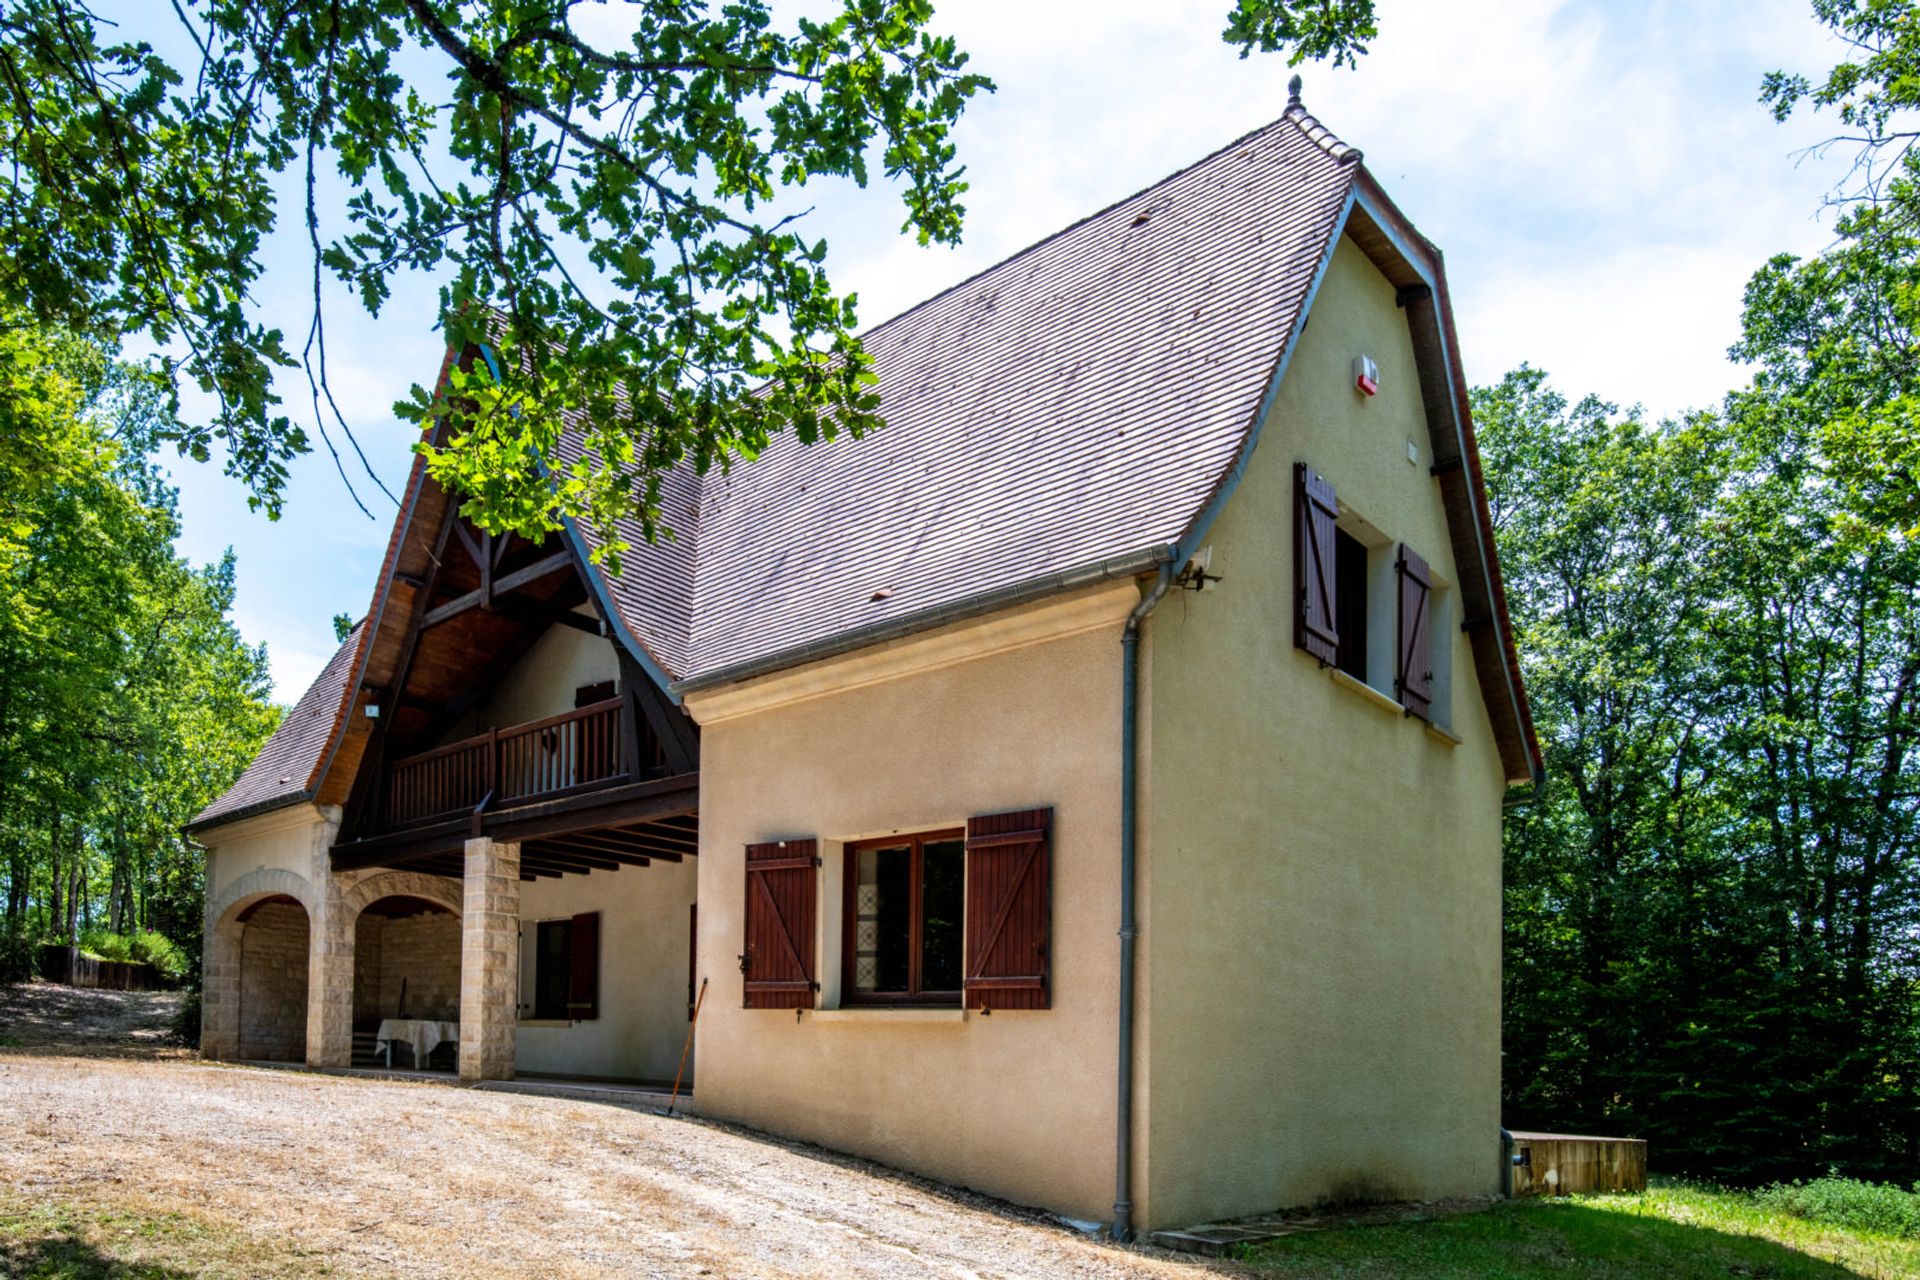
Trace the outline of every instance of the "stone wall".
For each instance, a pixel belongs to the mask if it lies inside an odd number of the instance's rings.
[[[296,903],[268,901],[257,907],[242,928],[241,943],[238,1057],[245,1059],[299,1062],[305,1055],[308,991],[309,927],[305,910]]]
[[[385,1016],[391,1016],[382,1000],[384,918],[364,913],[355,925],[355,963],[353,1005],[353,1022],[356,1027],[369,1027]]]
[[[358,1026],[398,1015],[402,983],[406,984],[406,1011],[410,1017],[454,1018],[460,989],[461,928],[458,916],[439,912],[403,918],[389,918],[363,913],[356,926],[354,1020]]]

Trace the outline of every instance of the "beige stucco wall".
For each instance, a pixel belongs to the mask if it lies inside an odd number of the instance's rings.
[[[820,1142],[1026,1203],[1101,1219],[1111,1204],[1116,975],[1120,619],[1137,595],[1130,583],[1080,598],[1084,631],[978,657],[1014,635],[1030,638],[1048,630],[1032,610],[783,677],[787,701],[753,711],[732,695],[690,700],[703,721],[700,883],[700,971],[710,984],[698,1031],[700,1112]],[[963,1016],[958,1010],[744,1010],[740,969],[747,843],[812,835],[824,842],[819,937],[824,1006],[838,1002],[840,860],[845,840],[962,825],[969,816],[1050,804],[1054,810],[1052,1009]]]
[[[601,912],[599,1018],[571,1023],[521,1022],[517,1030],[515,1065],[522,1072],[652,1081],[672,1080],[687,1037],[686,1001],[690,918],[698,871],[695,859],[678,862],[655,861],[647,866],[522,882],[520,891],[521,936],[520,995],[522,1015],[530,1015],[533,998],[532,962],[536,923],[593,911]]]
[[[1156,887],[1144,927],[1155,952],[1147,998],[1154,1029],[1147,1114],[1152,1218],[1161,1224],[1243,1214],[1337,1197],[1416,1198],[1494,1191],[1498,1148],[1501,768],[1464,642],[1452,645],[1453,744],[1336,680],[1292,642],[1292,464],[1302,459],[1335,483],[1342,506],[1425,554],[1443,580],[1457,581],[1429,450],[1408,331],[1391,286],[1349,240],[1339,246],[1246,475],[1210,533],[1216,586],[1171,596],[1150,620],[1147,648],[1148,823]],[[1363,352],[1378,361],[1382,391],[1370,400],[1351,389],[1351,360]]]
[[[455,741],[493,727],[505,727],[541,719],[574,709],[574,693],[580,687],[618,679],[618,658],[611,641],[567,626],[551,626],[519,662],[507,671],[490,694],[449,729],[443,741]],[[596,616],[584,607],[575,611],[583,616]]]
[[[209,905],[227,897],[238,882],[257,873],[286,872],[311,885],[317,870],[322,868],[336,828],[338,811],[302,803],[204,832],[199,838],[207,849],[205,890]]]

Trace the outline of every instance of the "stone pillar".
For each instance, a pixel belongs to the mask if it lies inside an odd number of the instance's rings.
[[[516,1042],[519,954],[518,950],[520,850],[518,844],[498,843],[483,837],[466,841],[461,956],[459,1077],[464,1081],[513,1078]]]
[[[353,997],[355,970],[355,917],[343,900],[349,878],[333,871],[324,861],[317,864],[317,908],[309,924],[308,1000],[307,1011],[306,1062],[312,1068],[343,1068],[351,1066]]]
[[[211,921],[206,929],[202,972],[201,1035],[201,1055],[212,1060],[232,1059],[238,1056],[240,984],[240,946],[242,925],[235,920]]]

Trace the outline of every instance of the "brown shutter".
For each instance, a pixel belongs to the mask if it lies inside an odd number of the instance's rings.
[[[568,1011],[569,1018],[577,1020],[592,1020],[598,1018],[599,970],[599,912],[574,915],[570,924],[570,961]]]
[[[1429,604],[1431,592],[1431,573],[1424,559],[1402,543],[1398,563],[1399,590],[1396,692],[1400,701],[1410,714],[1430,720],[1432,696],[1431,644],[1429,638]]]
[[[794,1009],[812,1007],[816,988],[814,950],[817,886],[817,840],[805,839],[747,846],[746,859],[745,949],[739,960],[745,981],[743,1008]]]
[[[1294,562],[1295,592],[1295,644],[1328,665],[1336,663],[1339,651],[1335,559],[1336,492],[1331,483],[1302,463],[1296,463]]]
[[[966,953],[964,986],[966,1007],[1017,1010],[1050,1008],[1050,808],[971,818],[968,823],[966,853]]]

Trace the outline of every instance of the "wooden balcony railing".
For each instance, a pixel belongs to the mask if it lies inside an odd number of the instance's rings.
[[[388,771],[381,813],[384,827],[401,826],[474,810],[485,801],[493,807],[506,807],[648,775],[658,764],[659,750],[643,723],[636,735],[642,757],[638,768],[624,757],[623,699],[615,698],[537,721],[495,730],[394,762]]]

